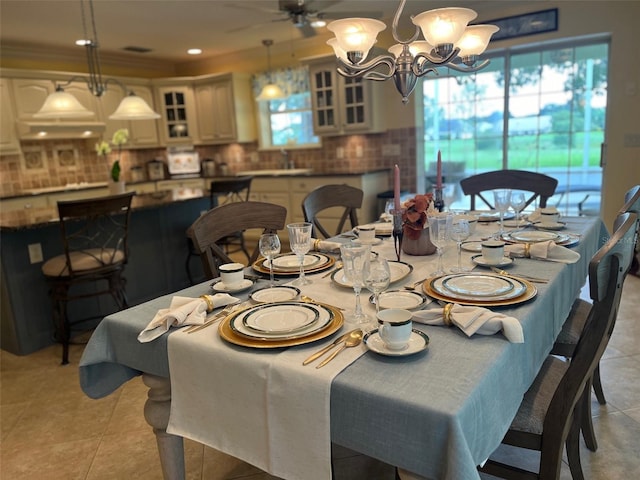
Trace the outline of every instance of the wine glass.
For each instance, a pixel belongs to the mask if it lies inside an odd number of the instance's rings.
[[[372,253],[372,257],[369,262],[365,264],[364,279],[365,285],[369,291],[373,292],[375,299],[376,313],[379,312],[379,294],[388,288],[390,281],[390,270],[389,265],[386,259],[375,253]]]
[[[468,271],[468,269],[462,267],[461,260],[461,250],[462,242],[467,239],[470,235],[470,225],[467,219],[455,219],[454,220],[451,226],[450,233],[451,239],[457,242],[457,253],[458,257],[457,262],[457,268],[452,268],[451,272],[461,272]]]
[[[499,231],[496,236],[499,238],[502,238],[504,231],[504,214],[508,209],[510,205],[511,193],[511,189],[499,189],[493,191],[494,197],[495,208],[499,211],[500,217],[500,227]]]
[[[431,242],[437,247],[438,261],[438,269],[431,275],[443,275],[444,273],[442,258],[444,246],[448,238],[453,216],[451,213],[431,215],[428,217],[429,227],[429,233]]]
[[[520,227],[520,212],[525,208],[526,198],[524,192],[511,192],[510,205],[514,210],[516,214],[516,227]]]
[[[277,233],[267,233],[261,235],[259,242],[259,248],[261,255],[268,259],[270,271],[270,287],[274,287],[274,280],[273,265],[274,257],[280,253],[281,249],[281,243]]]
[[[313,283],[305,277],[304,266],[304,260],[305,254],[311,249],[311,240],[312,224],[308,222],[287,224],[289,235],[291,251],[295,253],[300,264],[300,273],[299,278],[290,283],[294,285],[307,285]]]
[[[343,272],[347,280],[352,283],[356,298],[355,308],[351,316],[354,322],[360,324],[367,323],[369,318],[362,310],[360,299],[360,293],[362,288],[365,284],[364,279],[364,273],[367,268],[366,265],[370,260],[371,252],[370,245],[358,244],[344,244],[340,247],[343,266]]]

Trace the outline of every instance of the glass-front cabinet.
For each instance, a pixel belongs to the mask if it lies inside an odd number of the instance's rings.
[[[314,132],[318,135],[327,135],[376,132],[382,131],[384,123],[381,115],[376,115],[379,94],[376,82],[364,81],[360,78],[345,78],[337,73],[335,59],[310,64],[310,83],[314,120]]]
[[[160,86],[156,89],[161,111],[159,112],[162,116],[162,138],[165,143],[170,144],[174,144],[193,143],[198,137],[195,122],[195,106],[193,90],[190,85],[172,86]]]

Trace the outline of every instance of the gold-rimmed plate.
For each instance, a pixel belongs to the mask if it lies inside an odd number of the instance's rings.
[[[304,267],[304,272],[307,274],[318,273],[332,267],[335,263],[335,258],[321,253],[313,253],[312,255],[317,256],[321,260],[310,267]],[[268,274],[270,273],[269,265],[265,265],[266,258],[261,257],[252,264],[252,268],[259,273]],[[274,275],[286,277],[295,276],[299,275],[299,267],[295,269],[280,270],[274,267]]]
[[[233,344],[245,347],[263,349],[282,348],[310,343],[326,338],[339,330],[344,323],[344,315],[337,309],[327,305],[318,305],[330,311],[332,316],[330,321],[325,328],[310,335],[302,337],[285,339],[274,341],[266,341],[258,339],[242,337],[234,332],[231,328],[230,323],[238,314],[247,311],[235,312],[223,319],[219,326],[218,331],[221,337],[226,341]]]
[[[443,277],[436,277],[426,280],[423,284],[423,291],[430,297],[439,300],[462,305],[474,306],[491,307],[507,306],[520,304],[532,299],[537,295],[537,288],[529,281],[520,278],[516,279],[525,287],[523,293],[513,298],[499,299],[468,299],[442,294],[433,288],[433,282]]]
[[[392,261],[388,261],[390,272],[390,285],[407,277],[413,270],[413,266],[404,262]],[[353,288],[353,284],[345,277],[343,268],[338,268],[332,273],[331,278],[338,286],[349,288]]]
[[[238,315],[234,315],[230,322],[230,326],[233,332],[240,336],[267,342],[305,337],[326,328],[332,319],[332,313],[328,308],[308,302],[281,302],[272,304],[262,304],[249,308]]]

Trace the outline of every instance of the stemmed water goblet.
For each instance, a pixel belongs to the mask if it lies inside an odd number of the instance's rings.
[[[259,242],[259,249],[262,256],[268,259],[270,272],[270,287],[274,287],[274,280],[273,263],[275,256],[279,254],[281,250],[281,243],[277,233],[267,233],[261,235]]]
[[[493,191],[495,208],[497,209],[500,215],[500,226],[499,231],[496,236],[498,238],[502,238],[504,231],[504,215],[507,211],[510,205],[511,197],[511,189],[499,189]]]
[[[450,231],[450,236],[452,240],[456,241],[457,245],[457,268],[452,268],[451,272],[463,272],[469,270],[462,267],[461,260],[461,250],[462,242],[467,239],[470,235],[470,226],[468,220],[464,219],[454,219]]]
[[[363,286],[365,285],[364,274],[367,269],[366,264],[369,263],[371,254],[370,245],[351,243],[353,244],[344,244],[340,247],[343,266],[343,273],[347,280],[351,282],[355,293],[356,301],[355,308],[350,316],[354,323],[361,324],[368,323],[369,319],[362,309],[360,299],[360,293]]]
[[[388,288],[390,281],[390,269],[387,260],[376,253],[372,252],[370,261],[365,264],[364,279],[365,285],[374,295],[375,300],[376,312],[379,312],[379,295]]]
[[[313,283],[305,277],[304,266],[304,262],[305,254],[311,249],[311,244],[312,224],[308,222],[300,222],[298,223],[287,224],[287,228],[289,233],[290,245],[291,251],[295,253],[298,259],[300,266],[300,273],[298,278],[291,283],[294,285],[307,285]]]
[[[520,192],[516,191],[511,193],[510,204],[514,210],[516,214],[516,227],[520,227],[520,212],[525,208],[526,198],[524,192]]]
[[[443,263],[442,258],[444,247],[449,236],[453,216],[449,213],[444,214],[437,214],[428,216],[429,228],[429,234],[431,242],[436,246],[438,257],[438,266],[436,271],[431,274],[435,276],[444,274]]]

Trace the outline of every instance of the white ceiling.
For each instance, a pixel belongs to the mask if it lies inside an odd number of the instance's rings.
[[[124,53],[134,58],[141,56],[175,62],[196,60],[185,52],[189,48],[198,47],[204,51],[200,58],[216,56],[236,51],[260,47],[263,39],[273,39],[275,43],[291,44],[304,37],[299,29],[288,18],[286,13],[278,11],[278,0],[94,0],[95,21],[101,52]],[[44,45],[52,49],[73,47],[76,39],[85,38],[81,10],[81,0],[0,0],[0,45]],[[398,4],[396,0],[292,0],[304,3],[308,9],[323,12],[332,17],[375,16],[390,24]],[[466,0],[460,1],[408,0],[402,20],[410,26],[409,15],[430,9],[456,5],[474,8],[484,19],[499,17],[500,8],[522,2],[500,0],[482,1]],[[152,51],[148,53],[126,53],[122,49],[129,46],[148,48]],[[88,4],[85,0],[87,27],[90,31]],[[529,0],[528,5],[546,0]],[[326,28],[322,28],[319,33],[326,33]]]

